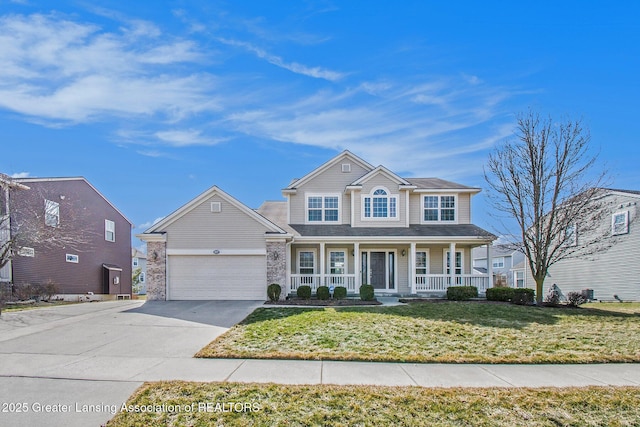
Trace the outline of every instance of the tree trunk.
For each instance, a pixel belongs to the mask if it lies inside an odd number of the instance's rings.
[[[535,278],[536,286],[536,300],[538,305],[540,305],[543,301],[543,289],[544,277],[540,278]]]

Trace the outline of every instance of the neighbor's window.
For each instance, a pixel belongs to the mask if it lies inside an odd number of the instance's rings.
[[[137,257],[134,257],[133,260],[133,267],[138,267],[139,263],[139,261]]]
[[[576,246],[577,244],[577,226],[574,224],[568,226],[565,230],[565,244],[568,246]]]
[[[397,196],[388,194],[386,189],[379,188],[373,190],[372,194],[368,195],[363,198],[363,217],[367,219],[373,218],[378,219],[396,219],[398,216],[397,210],[398,198]]]
[[[447,196],[423,196],[423,222],[456,222],[456,196],[451,195]]]
[[[140,283],[144,283],[145,281],[145,273],[143,272],[141,272],[139,276],[139,281]]]
[[[45,225],[53,227],[58,227],[60,222],[60,214],[59,203],[48,200],[45,199]]]
[[[505,261],[504,257],[493,258],[493,268],[504,268],[505,266]]]
[[[516,271],[515,273],[516,283],[516,287],[519,288],[524,288],[524,271]]]
[[[78,263],[79,261],[79,256],[75,254],[66,254],[66,262],[73,263]]]
[[[105,220],[105,240],[112,242],[115,242],[115,222],[110,220]]]
[[[623,212],[612,214],[612,234],[615,235],[624,234],[628,233],[628,211]]]
[[[307,199],[307,218],[308,222],[339,222],[339,196],[335,195],[331,196],[309,196]]]

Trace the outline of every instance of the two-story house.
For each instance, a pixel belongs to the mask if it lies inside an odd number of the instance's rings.
[[[499,244],[493,246],[491,262],[493,273],[493,282],[494,286],[500,286],[517,287],[517,273],[513,270],[524,261],[524,254],[520,251],[508,245]],[[488,272],[488,264],[487,251],[485,247],[478,247],[473,249],[473,268],[477,271],[484,274]]]
[[[378,294],[409,295],[443,295],[451,284],[477,286],[481,292],[488,287],[490,274],[473,274],[472,248],[486,244],[490,257],[491,243],[496,237],[471,223],[471,198],[481,190],[436,178],[403,178],[383,166],[375,167],[347,150],[300,178],[293,180],[282,192],[286,201],[265,202],[257,211],[250,209],[217,187],[209,189],[138,236],[147,243],[147,299],[265,299],[267,283],[280,283],[285,294],[294,293],[299,286],[308,285],[315,289],[321,285],[346,287],[349,293],[357,293],[361,284],[372,284]]]
[[[14,254],[2,277],[16,285],[40,285],[53,284],[65,298],[72,298],[89,293],[115,296],[131,294],[131,222],[89,182],[81,177],[64,178],[27,178],[15,179],[11,181],[22,186],[10,188],[1,196],[9,214],[11,238],[15,241]]]
[[[146,294],[146,254],[136,248],[132,248],[131,260],[132,270],[132,275],[136,276],[137,273],[137,289],[134,289],[133,292],[142,295]]]

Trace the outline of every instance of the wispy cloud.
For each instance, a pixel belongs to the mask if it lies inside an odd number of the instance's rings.
[[[11,178],[17,178],[15,179],[22,178],[26,178],[30,177],[30,173],[28,172],[21,172],[17,173],[11,174]]]
[[[338,81],[345,77],[345,73],[338,72],[319,67],[311,67],[295,62],[286,62],[280,57],[269,53],[265,50],[255,46],[247,42],[222,38],[218,38],[217,40],[222,43],[231,46],[238,47],[255,54],[258,58],[263,59],[276,66],[290,71],[294,73],[320,79],[324,79],[333,82]]]

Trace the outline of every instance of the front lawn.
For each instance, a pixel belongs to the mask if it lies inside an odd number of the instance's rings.
[[[126,411],[119,412],[107,425],[111,427],[130,426],[267,426],[283,425],[294,426],[350,425],[369,426],[540,426],[636,426],[640,416],[640,387],[605,387],[526,389],[521,388],[455,389],[434,389],[410,387],[336,386],[300,386],[265,384],[161,382],[144,384],[126,403]]]
[[[528,307],[499,303],[455,302],[430,302],[388,307],[312,308],[259,308],[240,323],[201,350],[196,357],[306,359],[417,362],[472,363],[565,363],[640,362],[640,316],[633,307],[625,304],[609,304],[604,311],[597,307],[576,309]]]

